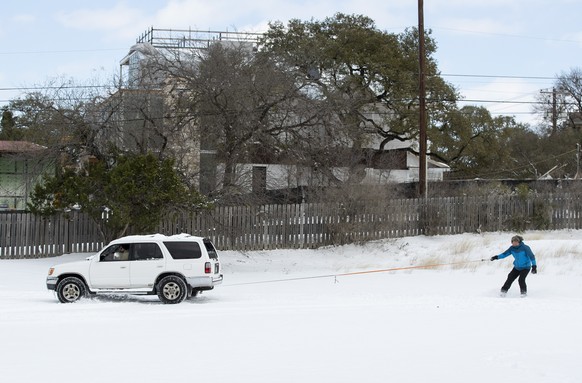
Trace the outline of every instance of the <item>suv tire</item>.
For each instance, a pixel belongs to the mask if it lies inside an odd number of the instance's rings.
[[[157,293],[159,298],[163,303],[168,304],[174,304],[182,302],[186,297],[188,290],[187,286],[183,279],[177,276],[171,276],[173,275],[164,277],[158,284],[157,287]]]
[[[81,298],[86,296],[86,288],[84,282],[80,279],[76,277],[68,277],[61,280],[58,284],[56,288],[57,297],[61,303],[71,303],[76,301]]]

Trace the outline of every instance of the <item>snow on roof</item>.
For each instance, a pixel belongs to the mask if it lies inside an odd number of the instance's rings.
[[[0,152],[9,153],[16,153],[36,151],[43,150],[47,147],[26,141],[0,141]]]
[[[122,237],[114,240],[110,243],[115,243],[129,241],[138,241],[157,240],[161,240],[165,241],[172,240],[198,239],[202,239],[202,237],[198,237],[185,233],[177,234],[169,236],[164,235],[157,233],[159,234],[138,235],[134,235]]]

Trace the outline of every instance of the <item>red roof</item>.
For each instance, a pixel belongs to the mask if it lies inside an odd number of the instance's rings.
[[[46,147],[31,142],[25,141],[0,141],[0,153],[4,152],[5,153],[18,153],[36,151],[46,149]]]

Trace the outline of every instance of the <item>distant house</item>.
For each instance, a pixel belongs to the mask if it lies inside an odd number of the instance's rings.
[[[573,128],[577,129],[581,129],[582,127],[582,113],[578,112],[573,112],[568,115],[569,122]]]
[[[356,160],[359,171],[355,174],[349,167],[353,167],[354,153],[349,156],[342,153],[342,147],[333,149],[338,155],[329,175],[325,176],[317,170],[317,166],[313,164],[295,163],[287,158],[279,158],[262,154],[249,159],[245,164],[239,164],[238,169],[242,176],[238,179],[242,192],[260,193],[271,190],[290,189],[305,187],[311,187],[330,186],[334,185],[332,178],[344,183],[350,178],[357,178],[356,183],[363,185],[383,185],[393,183],[404,183],[419,182],[419,158],[406,147],[400,149],[378,150],[366,148],[360,150]],[[427,177],[429,181],[442,181],[444,173],[450,170],[450,166],[427,158]],[[347,148],[343,148],[347,152]]]
[[[30,142],[24,141],[0,141],[0,211],[13,210],[24,210],[28,201],[28,197],[33,189],[35,184],[39,182],[44,174],[55,168],[48,163],[42,154],[46,149],[46,147]]]

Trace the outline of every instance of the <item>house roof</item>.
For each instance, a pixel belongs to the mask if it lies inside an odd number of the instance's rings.
[[[41,145],[26,141],[4,141],[0,140],[0,153],[17,153],[38,151],[46,149],[46,147]]]

